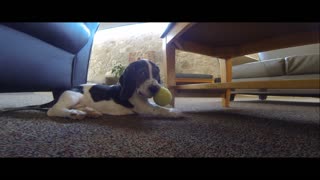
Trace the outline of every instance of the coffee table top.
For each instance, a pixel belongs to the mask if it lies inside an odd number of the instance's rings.
[[[161,37],[163,38],[171,36],[166,43],[175,43],[176,48],[182,50],[218,57],[223,58],[230,58],[258,52],[283,48],[315,43],[319,43],[320,23],[264,23],[246,23],[236,22],[234,23],[230,22],[226,23],[219,22],[217,23],[171,23]]]

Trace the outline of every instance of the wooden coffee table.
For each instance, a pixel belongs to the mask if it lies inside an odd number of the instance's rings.
[[[230,101],[230,95],[231,89],[255,89],[259,88],[276,89],[319,89],[320,84],[319,79],[262,81],[248,82],[232,82],[232,63],[231,58],[259,52],[309,44],[319,43],[320,23],[241,23],[238,22],[234,23],[171,23],[161,37],[163,40],[163,46],[165,74],[165,79],[166,85],[175,97],[183,96],[192,97],[200,96],[222,97],[222,105],[228,108]],[[221,83],[207,83],[183,85],[176,85],[175,74],[175,49],[196,53],[220,58]],[[174,106],[174,97],[171,104]]]

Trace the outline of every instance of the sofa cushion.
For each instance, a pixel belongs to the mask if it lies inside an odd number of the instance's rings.
[[[320,72],[319,54],[315,54],[311,55],[295,56],[286,57],[285,60],[286,74],[289,75],[311,74],[319,74]]]
[[[285,75],[285,66],[284,59],[282,58],[277,58],[279,59],[274,59],[262,61],[243,64],[235,66],[232,67],[232,78],[234,79],[247,78],[266,77],[280,76]]]

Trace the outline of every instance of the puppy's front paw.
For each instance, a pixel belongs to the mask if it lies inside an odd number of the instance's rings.
[[[175,118],[183,118],[184,116],[182,112],[174,108],[170,108],[169,112],[169,116]]]

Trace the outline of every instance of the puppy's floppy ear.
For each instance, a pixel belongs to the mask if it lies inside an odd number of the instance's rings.
[[[153,72],[153,77],[157,80],[159,84],[163,84],[162,83],[160,75],[160,70],[159,66],[154,63],[151,61],[150,62],[152,65],[153,70],[152,74]]]
[[[157,65],[156,67],[157,71],[156,69],[158,75],[156,79],[160,85],[161,83],[162,85],[162,81],[160,75],[160,69]]]
[[[134,65],[135,64],[130,64],[123,73],[120,77],[119,81],[121,86],[120,97],[121,100],[126,100],[130,98],[134,92],[136,88],[136,83],[135,79],[136,69]]]

